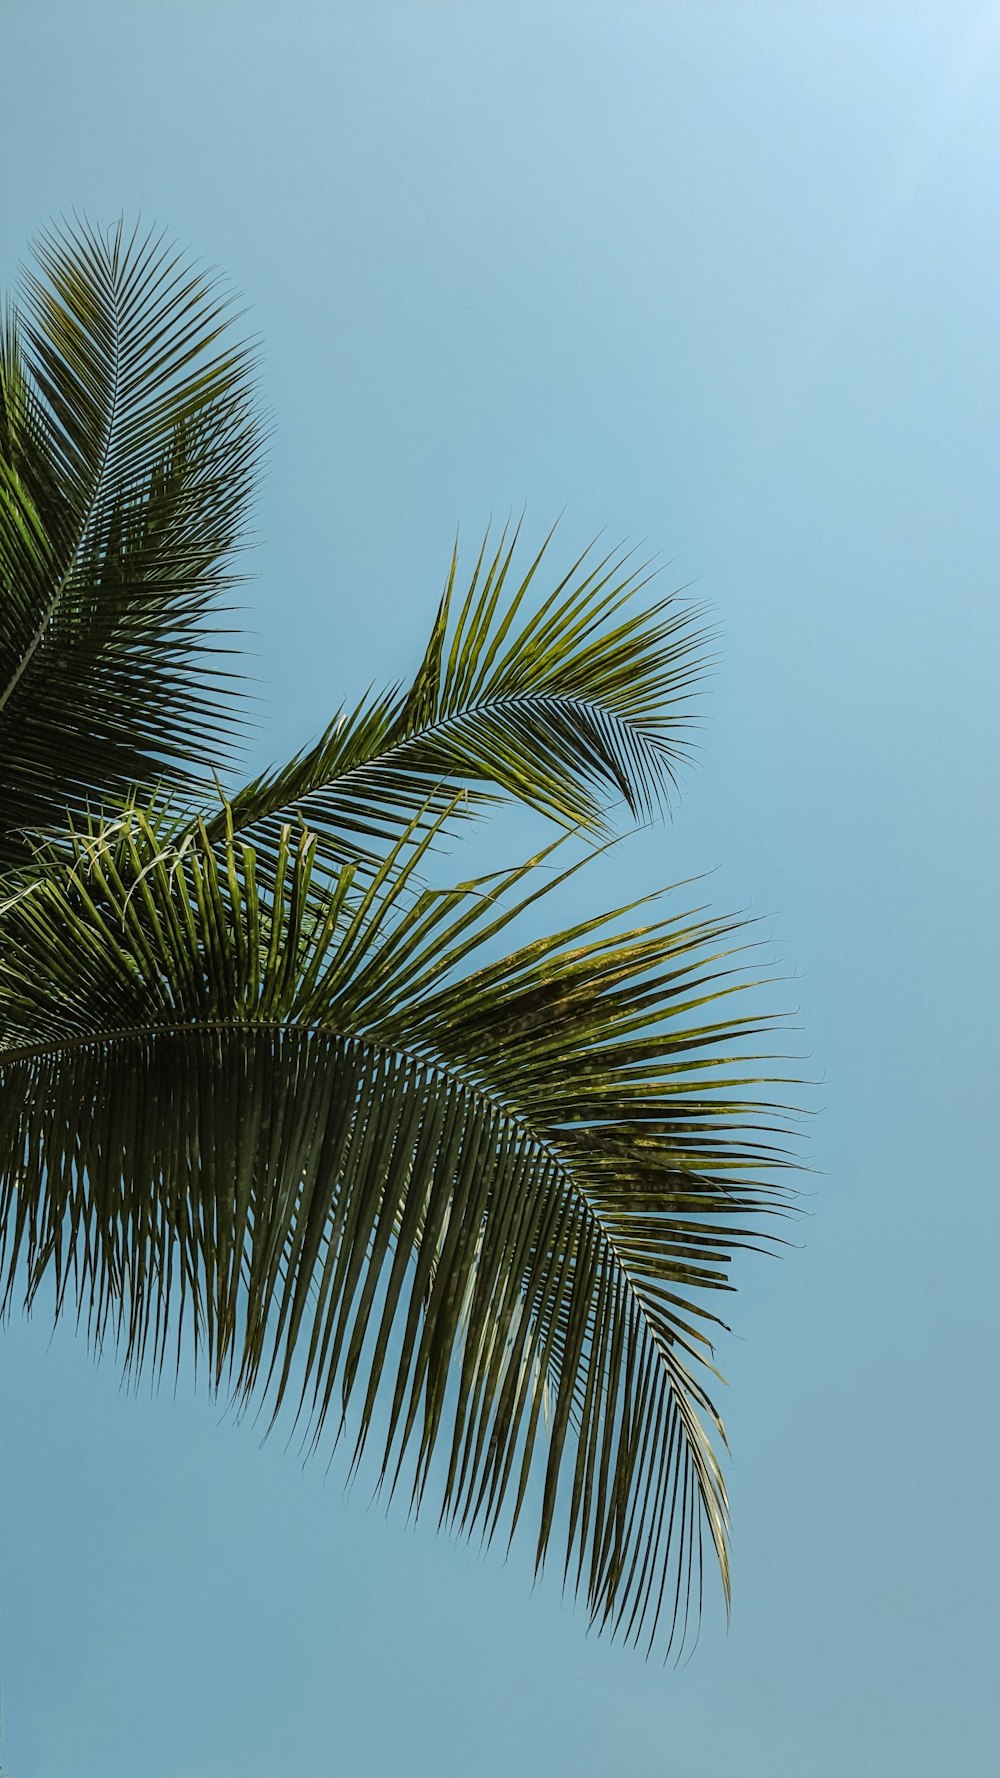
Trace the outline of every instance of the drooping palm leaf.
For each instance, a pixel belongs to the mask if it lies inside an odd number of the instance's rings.
[[[705,1423],[721,1428],[700,1373],[712,1322],[701,1293],[726,1288],[732,1250],[759,1241],[753,1219],[783,1199],[766,1177],[783,1159],[745,1045],[767,1022],[739,1010],[733,923],[678,916],[623,933],[617,920],[594,920],[477,969],[475,960],[534,892],[530,867],[444,893],[413,888],[426,831],[363,881],[349,864],[332,879],[318,924],[314,835],[284,831],[263,891],[254,851],[236,835],[172,834],[159,816],[133,810],[0,908],[0,1218],[7,1294],[21,1281],[30,1300],[50,1275],[59,1306],[76,1305],[97,1341],[117,1337],[132,1365],[159,1364],[186,1333],[242,1398],[296,1396],[308,1437],[352,1409],[359,1451],[372,1428],[382,1435],[381,1475],[393,1486],[407,1460],[415,1501],[437,1473],[445,1516],[487,1535],[533,1511],[539,1563],[559,1528],[568,1568],[597,1622],[638,1641],[663,1622],[682,1637],[701,1584],[702,1536],[709,1536],[728,1588],[726,1491]]]
[[[0,340],[0,870],[26,856],[25,830],[63,825],[66,814],[125,795],[137,784],[205,782],[206,767],[228,760],[238,716],[218,667],[220,599],[234,584],[230,555],[241,539],[262,432],[250,399],[248,347],[223,342],[228,309],[207,275],[190,267],[158,237],[79,226],[42,239],[38,251],[41,275],[26,274],[23,308],[7,314]]]
[[[536,587],[552,534],[519,576],[515,577],[516,531],[490,553],[485,539],[465,595],[456,600],[457,556],[453,556],[447,584],[422,662],[409,689],[367,699],[352,712],[341,712],[321,740],[280,771],[263,776],[233,798],[232,819],[258,846],[272,853],[281,824],[295,811],[314,829],[333,858],[376,859],[421,810],[431,819],[447,804],[457,813],[480,806],[498,791],[566,826],[582,825],[603,832],[608,801],[622,802],[633,816],[647,818],[667,801],[679,766],[689,755],[692,694],[706,666],[704,612],[674,594],[648,605],[638,598],[649,577],[620,553],[599,560],[583,555],[536,604]]]

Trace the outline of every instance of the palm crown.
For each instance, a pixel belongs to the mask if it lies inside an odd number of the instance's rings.
[[[737,922],[696,913],[619,909],[503,952],[505,929],[560,880],[550,857],[441,889],[428,865],[440,832],[511,797],[565,829],[603,835],[615,805],[646,817],[663,802],[685,750],[691,694],[705,663],[701,617],[672,596],[650,603],[628,558],[582,559],[542,598],[545,549],[519,569],[516,537],[483,550],[463,591],[455,561],[413,684],[362,701],[287,765],[234,789],[231,778],[243,711],[222,655],[221,625],[262,442],[247,347],[231,344],[214,284],[153,238],[81,227],[43,239],[21,303],[3,322],[0,370],[0,1290],[80,1315],[97,1347],[110,1340],[131,1372],[202,1360],[214,1384],[276,1412],[289,1397],[308,1443],[351,1426],[356,1458],[375,1434],[379,1477],[436,1497],[443,1519],[490,1536],[532,1517],[539,1565],[554,1538],[595,1622],[638,1642],[681,1639],[700,1602],[703,1548],[714,1549],[728,1599],[728,1505],[716,1450],[708,1292],[728,1289],[732,1251],[761,1243],[761,1216],[784,1205],[782,1115],[760,1098],[766,1076],[746,1045],[769,1023],[746,999]]]

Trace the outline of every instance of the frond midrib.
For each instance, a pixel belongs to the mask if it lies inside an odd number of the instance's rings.
[[[597,698],[557,691],[539,691],[502,694],[436,718],[433,722],[391,741],[385,748],[341,772],[319,777],[314,785],[301,791],[289,802],[248,813],[245,819],[234,818],[234,832],[243,832],[263,821],[279,818],[281,814],[323,794],[324,790],[337,790],[393,762],[406,765],[405,755],[428,741],[459,729],[473,719],[498,711],[536,706],[543,703],[564,705],[612,720],[635,735],[669,759],[670,749],[650,730],[624,716]],[[464,774],[458,764],[449,776],[460,777]],[[683,750],[677,745],[676,752],[680,756]]]
[[[639,734],[653,745],[658,745],[657,737],[650,730],[622,715],[609,703],[603,703],[598,697],[541,688],[531,691],[499,693],[481,702],[474,702],[462,709],[445,713],[430,723],[391,742],[385,752],[374,757],[371,763],[375,764],[467,721],[473,717],[491,713],[496,710],[548,703],[560,703],[608,717]],[[367,763],[351,767],[344,777],[369,769]]]
[[[113,373],[109,410],[99,462],[91,492],[78,519],[66,569],[60,578],[38,625],[7,686],[0,695],[1,716],[44,639],[76,568],[82,546],[103,494],[111,454],[120,395],[121,355],[120,343],[121,325],[118,307],[118,291],[114,285],[110,308],[114,339],[113,354]]]

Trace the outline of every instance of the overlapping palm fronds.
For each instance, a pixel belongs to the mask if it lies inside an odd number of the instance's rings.
[[[729,1289],[732,1252],[762,1243],[761,1216],[785,1205],[784,1113],[768,1105],[773,1064],[752,1055],[769,1022],[755,1009],[737,921],[627,907],[498,953],[559,887],[536,859],[498,876],[431,890],[421,872],[427,850],[471,798],[514,797],[559,824],[604,831],[614,802],[646,817],[670,792],[705,643],[700,619],[673,599],[635,608],[643,578],[618,557],[576,563],[547,599],[536,596],[544,551],[520,574],[512,538],[481,558],[460,601],[454,563],[427,650],[409,689],[368,700],[286,768],[189,808],[213,707],[195,670],[212,601],[226,583],[259,435],[246,392],[246,352],[222,347],[206,292],[157,242],[84,230],[43,247],[45,282],[30,282],[31,329],[12,321],[4,345],[0,564],[6,753],[0,786],[0,1289],[7,1304],[51,1291],[134,1371],[204,1356],[215,1387],[298,1414],[307,1443],[349,1427],[357,1456],[376,1439],[381,1479],[488,1537],[532,1519],[538,1563],[554,1544],[597,1624],[643,1644],[682,1639],[700,1603],[703,1546],[713,1551],[728,1595],[728,1501],[713,1441],[711,1293]]]

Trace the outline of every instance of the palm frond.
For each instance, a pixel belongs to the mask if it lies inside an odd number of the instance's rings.
[[[514,572],[518,535],[505,532],[491,553],[485,539],[465,594],[456,595],[457,555],[453,555],[447,583],[424,656],[409,689],[366,699],[352,712],[341,712],[318,743],[280,771],[265,775],[233,797],[233,820],[257,846],[273,851],[276,833],[294,811],[309,824],[333,858],[377,859],[422,809],[433,820],[447,803],[458,814],[476,811],[499,795],[519,801],[564,826],[607,831],[608,804],[617,800],[643,820],[668,801],[681,763],[690,756],[691,698],[706,668],[704,612],[674,593],[649,605],[639,597],[650,576],[620,552],[598,559],[586,551],[539,601],[534,596],[552,532],[523,571]]]
[[[22,1283],[30,1302],[51,1277],[58,1310],[77,1308],[96,1343],[119,1341],[131,1367],[181,1361],[185,1335],[241,1400],[295,1401],[308,1441],[354,1417],[357,1456],[376,1427],[383,1441],[379,1472],[390,1489],[406,1474],[417,1506],[438,1474],[442,1515],[488,1537],[534,1512],[539,1566],[559,1530],[567,1572],[599,1625],[634,1640],[684,1635],[699,1601],[705,1537],[728,1587],[728,1513],[724,1481],[707,1427],[722,1430],[704,1379],[714,1321],[703,1295],[727,1289],[731,1252],[761,1242],[760,1213],[781,1208],[782,1116],[761,1102],[761,1067],[745,1051],[768,1022],[741,1010],[735,922],[677,915],[622,932],[623,909],[479,967],[470,966],[540,894],[530,866],[446,892],[415,888],[427,822],[366,879],[346,864],[319,903],[313,888],[316,836],[284,828],[264,890],[256,856],[224,810],[225,840],[172,830],[156,812],[133,810],[112,826],[78,837],[71,867],[45,874],[0,907],[0,1217],[6,1295]]]
[[[225,642],[216,620],[234,582],[230,557],[242,537],[262,433],[250,397],[251,350],[223,339],[229,312],[209,276],[187,265],[160,237],[77,226],[38,244],[39,275],[27,273],[22,308],[9,311],[0,333],[0,852],[0,870],[22,861],[25,830],[62,825],[66,815],[161,781],[203,784],[207,766],[228,761],[240,719],[218,661]]]

